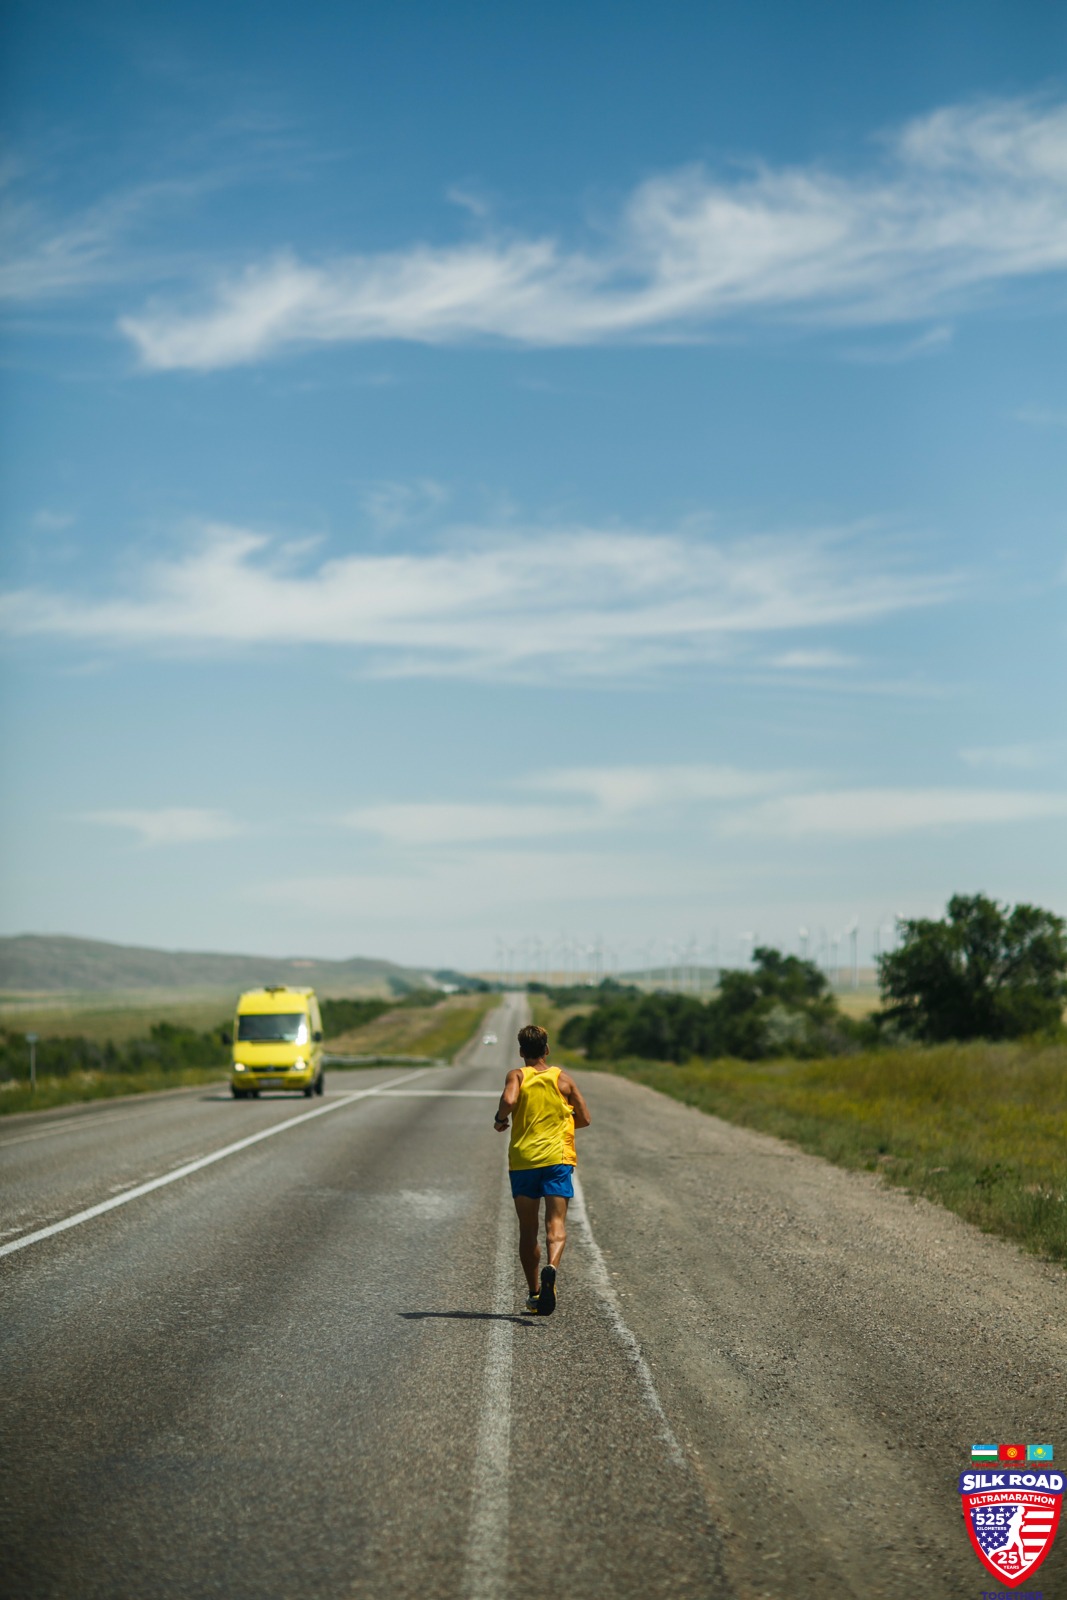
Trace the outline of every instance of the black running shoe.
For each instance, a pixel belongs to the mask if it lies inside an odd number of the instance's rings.
[[[538,1296],[537,1311],[540,1316],[551,1315],[556,1308],[556,1295],[555,1291],[556,1271],[553,1267],[547,1266],[541,1270],[540,1291]]]

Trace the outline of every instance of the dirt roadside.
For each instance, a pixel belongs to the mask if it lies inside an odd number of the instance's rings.
[[[724,1539],[731,1591],[748,1600],[855,1596],[859,1600],[975,1600],[994,1583],[969,1548],[955,1484],[975,1441],[1052,1442],[1061,1470],[1067,1453],[1067,1275],[866,1174],[849,1173],[766,1136],[735,1127],[620,1079],[580,1073],[595,1122],[578,1149],[588,1206],[626,1317],[646,1354],[671,1422],[689,1451]],[[1061,1533],[1056,1548],[1025,1589],[1067,1599],[1067,1533]]]

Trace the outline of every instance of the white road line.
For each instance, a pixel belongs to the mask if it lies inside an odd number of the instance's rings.
[[[505,1595],[508,1551],[509,1493],[508,1476],[511,1423],[511,1384],[513,1323],[506,1318],[515,1301],[514,1226],[510,1207],[500,1204],[493,1302],[498,1319],[490,1322],[485,1377],[473,1475],[468,1547],[462,1592],[465,1600],[499,1600]]]
[[[51,1128],[20,1136],[12,1139],[0,1141],[0,1151],[11,1147],[52,1137],[75,1128],[96,1127],[102,1122],[109,1122],[118,1118],[118,1112],[105,1117],[81,1117],[75,1120],[65,1121]]]
[[[114,1120],[135,1118],[155,1108],[153,1104],[131,1106],[127,1104],[124,1108],[98,1112],[92,1111],[78,1114],[59,1119],[50,1127],[9,1139],[0,1139],[0,1150],[28,1142],[32,1142],[77,1129],[94,1128]],[[158,1097],[150,1096],[157,1106],[162,1099],[169,1100],[186,1091],[168,1091]],[[193,1088],[209,1089],[215,1086],[213,1081]]]
[[[575,1224],[589,1259],[590,1276],[595,1290],[608,1316],[613,1332],[628,1356],[645,1403],[657,1423],[657,1430],[672,1464],[679,1467],[686,1466],[685,1457],[667,1418],[650,1370],[635,1336],[624,1321],[605,1261],[593,1234],[585,1203],[584,1192],[576,1169],[574,1175],[574,1198],[568,1209],[569,1221]]]
[[[0,1258],[81,1224],[193,1173],[288,1129],[337,1110],[355,1101],[377,1095],[377,1088],[370,1087],[277,1124],[190,1162],[172,1171],[29,1234],[22,1236],[0,1246]],[[398,1078],[389,1081],[383,1088],[411,1079]],[[434,1069],[426,1068],[413,1073],[412,1078]]]
[[[491,1098],[496,1100],[500,1097],[497,1091],[482,1091],[443,1089],[427,1090],[382,1090],[375,1091],[380,1095],[387,1098],[455,1097]]]

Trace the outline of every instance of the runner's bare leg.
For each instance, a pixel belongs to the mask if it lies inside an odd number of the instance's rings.
[[[538,1292],[541,1251],[538,1239],[540,1200],[526,1196],[514,1196],[514,1203],[519,1222],[519,1250],[520,1260],[531,1295]],[[546,1206],[551,1205],[551,1201],[546,1199]]]
[[[566,1219],[568,1204],[568,1198],[560,1196],[545,1196],[546,1216],[546,1229],[549,1265],[558,1268],[566,1243]]]

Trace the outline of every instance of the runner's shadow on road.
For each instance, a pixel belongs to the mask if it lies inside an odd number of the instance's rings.
[[[449,1311],[419,1311],[399,1312],[399,1316],[406,1320],[442,1319],[463,1320],[492,1320],[510,1322],[526,1327],[534,1326],[533,1321],[528,1317],[518,1314],[490,1313],[459,1310]]]

